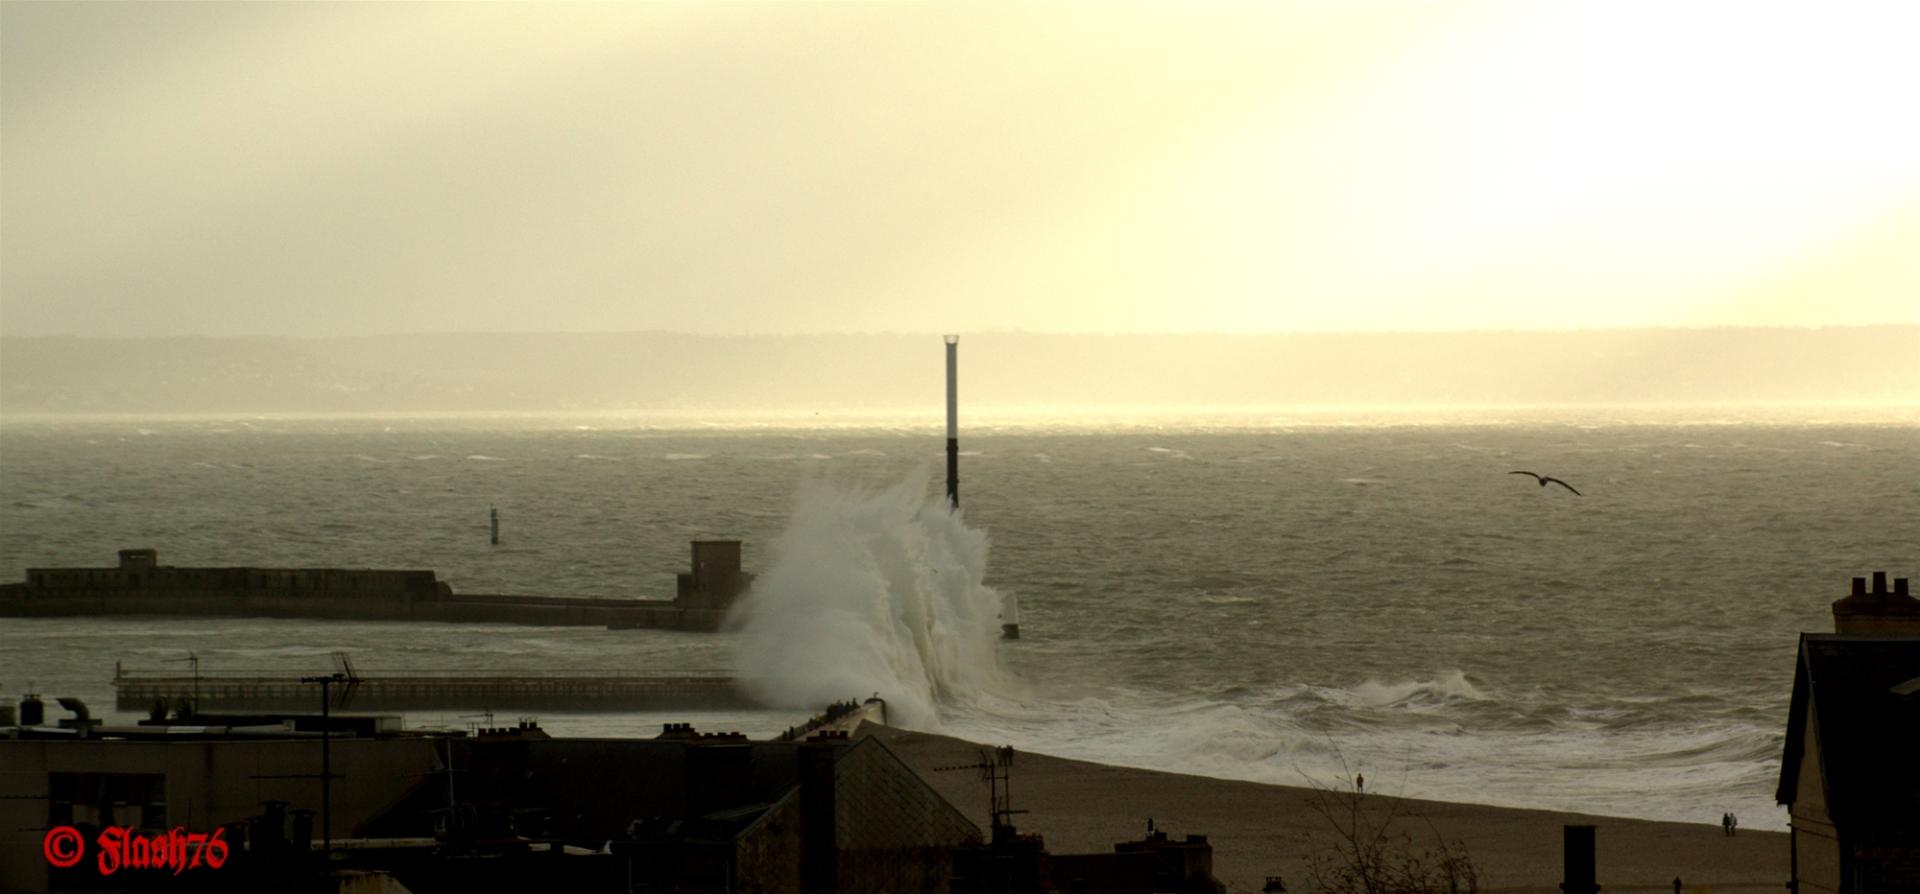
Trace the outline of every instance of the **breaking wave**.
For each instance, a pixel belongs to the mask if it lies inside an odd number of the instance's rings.
[[[928,496],[929,474],[924,470],[879,491],[809,481],[800,487],[787,527],[770,545],[770,564],[735,608],[734,619],[740,630],[733,664],[757,697],[771,705],[811,709],[832,701],[877,693],[887,701],[890,723],[921,728],[939,728],[941,706],[968,702],[1001,688],[1005,682],[996,657],[1002,595],[982,584],[990,548],[987,533],[966,526],[960,512],[950,512],[943,498]]]
[[[1489,697],[1472,683],[1464,672],[1457,670],[1444,671],[1436,679],[1388,683],[1370,680],[1353,687],[1352,694],[1362,704],[1376,707],[1448,703],[1464,701],[1484,701]]]

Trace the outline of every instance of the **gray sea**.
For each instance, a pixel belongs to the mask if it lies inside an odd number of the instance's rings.
[[[738,631],[718,634],[502,626],[141,618],[0,621],[0,694],[78,695],[104,710],[116,661],[141,671],[183,670],[190,651],[206,673],[326,671],[332,651],[348,650],[362,673],[389,670],[712,672],[776,679],[765,695],[786,707],[731,715],[541,715],[557,734],[647,736],[667,719],[766,734],[798,721],[817,699],[883,694],[908,725],[1065,756],[1289,785],[1365,772],[1369,790],[1463,801],[1711,823],[1730,809],[1749,827],[1785,827],[1773,797],[1799,631],[1831,631],[1829,607],[1856,574],[1920,572],[1920,420],[1913,411],[1685,410],[1402,416],[1323,412],[1205,419],[973,422],[963,436],[961,514],[942,508],[943,433],[935,426],[868,419],[814,425],[586,417],[10,421],[0,424],[0,578],[19,581],[27,567],[110,565],[118,547],[156,547],[164,564],[430,568],[460,591],[667,598],[696,538],[742,538],[758,582]],[[1553,473],[1583,493],[1540,487],[1513,468]],[[1016,603],[1023,639],[998,640],[998,618]],[[477,718],[423,713],[409,723],[458,727]],[[499,507],[503,543],[487,545],[488,506]]]

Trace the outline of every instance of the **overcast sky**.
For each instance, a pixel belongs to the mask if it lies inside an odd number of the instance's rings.
[[[10,335],[269,334],[661,329],[705,333],[1033,330],[1079,332],[1374,330],[1920,322],[1919,3],[1354,3],[1009,5],[2,3],[0,18],[0,331]]]

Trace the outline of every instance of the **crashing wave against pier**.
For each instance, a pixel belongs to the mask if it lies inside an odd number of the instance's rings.
[[[754,695],[768,704],[801,708],[876,692],[886,699],[893,723],[922,729],[939,728],[941,706],[963,703],[1002,688],[1007,680],[995,657],[1003,595],[983,584],[990,546],[986,532],[966,526],[962,512],[950,511],[944,498],[928,494],[929,474],[924,468],[899,483],[879,489],[807,481],[799,489],[787,527],[771,544],[769,566],[735,607],[734,622],[742,631],[735,656],[736,673],[753,682]]]

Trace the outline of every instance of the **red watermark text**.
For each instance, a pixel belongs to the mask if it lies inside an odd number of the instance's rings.
[[[108,827],[96,837],[96,865],[101,876],[110,876],[123,869],[158,870],[171,869],[175,875],[202,866],[218,870],[227,861],[229,849],[224,837],[224,828],[208,833],[190,833],[180,826],[167,832],[142,835],[127,827]],[[81,832],[71,825],[51,828],[43,840],[43,853],[49,864],[58,868],[72,868],[85,858],[86,842]]]

